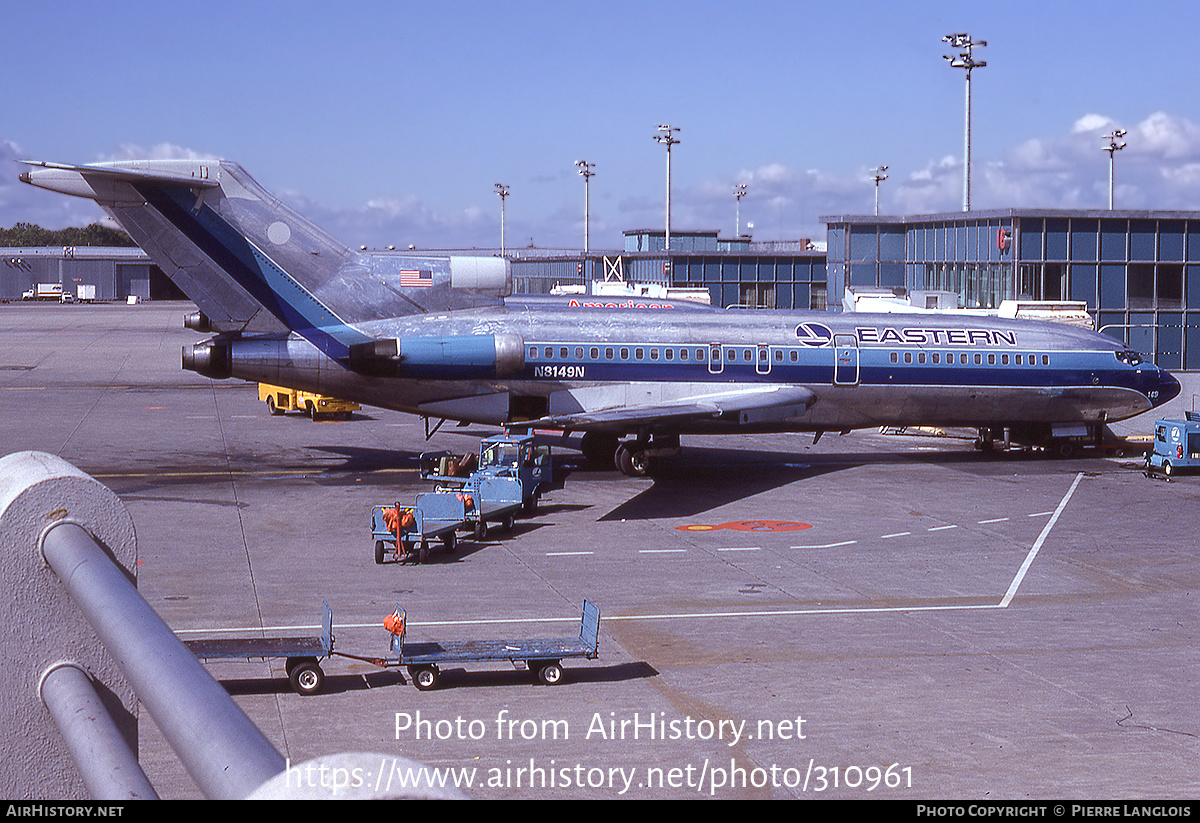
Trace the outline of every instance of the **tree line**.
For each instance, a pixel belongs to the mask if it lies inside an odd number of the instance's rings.
[[[122,231],[96,223],[83,227],[73,227],[57,230],[49,230],[35,224],[18,222],[10,229],[0,228],[0,247],[96,246],[119,247],[131,247],[136,245],[128,235]]]

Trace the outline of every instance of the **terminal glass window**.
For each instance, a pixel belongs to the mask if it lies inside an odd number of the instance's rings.
[[[1101,220],[1101,251],[1102,259],[1108,261],[1119,261],[1123,262],[1127,260],[1127,248],[1128,234],[1126,221],[1118,220]]]
[[[1140,261],[1151,261],[1155,259],[1155,225],[1153,221],[1132,221],[1130,227],[1130,259]]]
[[[1046,220],[1045,253],[1047,260],[1067,260],[1067,219]]]
[[[1184,258],[1184,223],[1180,221],[1161,221],[1159,227],[1158,260],[1163,261],[1182,262]]]

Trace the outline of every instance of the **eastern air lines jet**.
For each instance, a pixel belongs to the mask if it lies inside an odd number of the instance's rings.
[[[1105,424],[1136,415],[1176,397],[1181,387],[1171,375],[1109,337],[1061,324],[979,317],[771,311],[733,312],[703,307],[602,307],[543,301],[505,304],[512,288],[508,261],[495,257],[441,257],[352,251],[284,205],[233,162],[188,160],[118,162],[79,166],[35,162],[20,178],[31,185],[96,200],[200,308],[186,324],[216,336],[183,350],[183,367],[213,378],[238,378],[312,391],[431,418],[502,426],[581,431],[584,455],[635,476],[648,474],[657,458],[678,453],[680,434],[795,431],[820,432],[884,426],[930,425],[979,428],[984,444],[1002,430],[1010,439],[1068,449],[1064,434],[1099,433]]]

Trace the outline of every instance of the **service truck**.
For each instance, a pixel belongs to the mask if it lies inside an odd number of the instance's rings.
[[[57,283],[38,283],[36,286],[22,293],[22,300],[61,300],[63,293],[63,288],[61,284]]]
[[[294,410],[302,411],[314,420],[324,416],[337,416],[349,419],[354,411],[362,408],[357,403],[323,395],[269,384],[259,384],[259,400],[264,402],[272,415],[281,415]]]

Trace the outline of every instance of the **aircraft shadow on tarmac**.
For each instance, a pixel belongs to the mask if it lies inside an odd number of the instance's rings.
[[[903,464],[938,465],[961,470],[985,472],[998,463],[1022,462],[1036,464],[1042,462],[1042,453],[1015,451],[984,454],[969,448],[922,451],[899,449],[868,451],[847,451],[782,453],[775,451],[688,446],[680,456],[661,460],[650,480],[652,485],[597,519],[601,521],[638,520],[694,516],[724,505],[824,474],[863,467]],[[321,445],[312,449],[345,456],[346,462],[338,467],[326,466],[321,482],[355,482],[377,470],[416,469],[420,456],[415,452],[382,448]],[[603,478],[624,479],[606,468],[590,466],[576,450],[577,439],[540,435],[537,442],[560,446],[554,455],[555,477],[566,482]],[[554,504],[543,504],[540,514],[552,513]],[[455,434],[480,435],[479,431],[455,432]],[[1070,461],[1046,461],[1048,467]],[[395,485],[390,477],[384,482]]]
[[[534,673],[527,670],[468,670],[460,668],[443,668],[440,672],[438,689],[510,686],[535,686]],[[604,666],[564,666],[564,685],[607,682],[611,683],[629,681],[656,676],[659,672],[645,662],[629,662]],[[350,674],[326,675],[323,688],[313,699],[318,699],[324,694],[356,692],[391,686],[404,686],[409,684],[409,680],[400,669],[388,669],[364,674]],[[293,693],[288,680],[284,675],[279,677],[218,679],[219,683],[233,696],[282,694]]]
[[[1061,472],[1066,465],[1073,471],[1078,468],[1078,460],[1046,460],[1044,453],[1024,451],[982,453],[973,450],[891,451],[784,454],[780,452],[694,448],[685,450],[679,457],[663,460],[651,478],[652,485],[601,517],[599,521],[642,520],[693,516],[800,481],[827,474],[865,467],[893,465],[933,465],[976,474],[986,474],[996,470],[1012,471],[1002,466],[1016,462],[1028,465],[1030,473]]]

